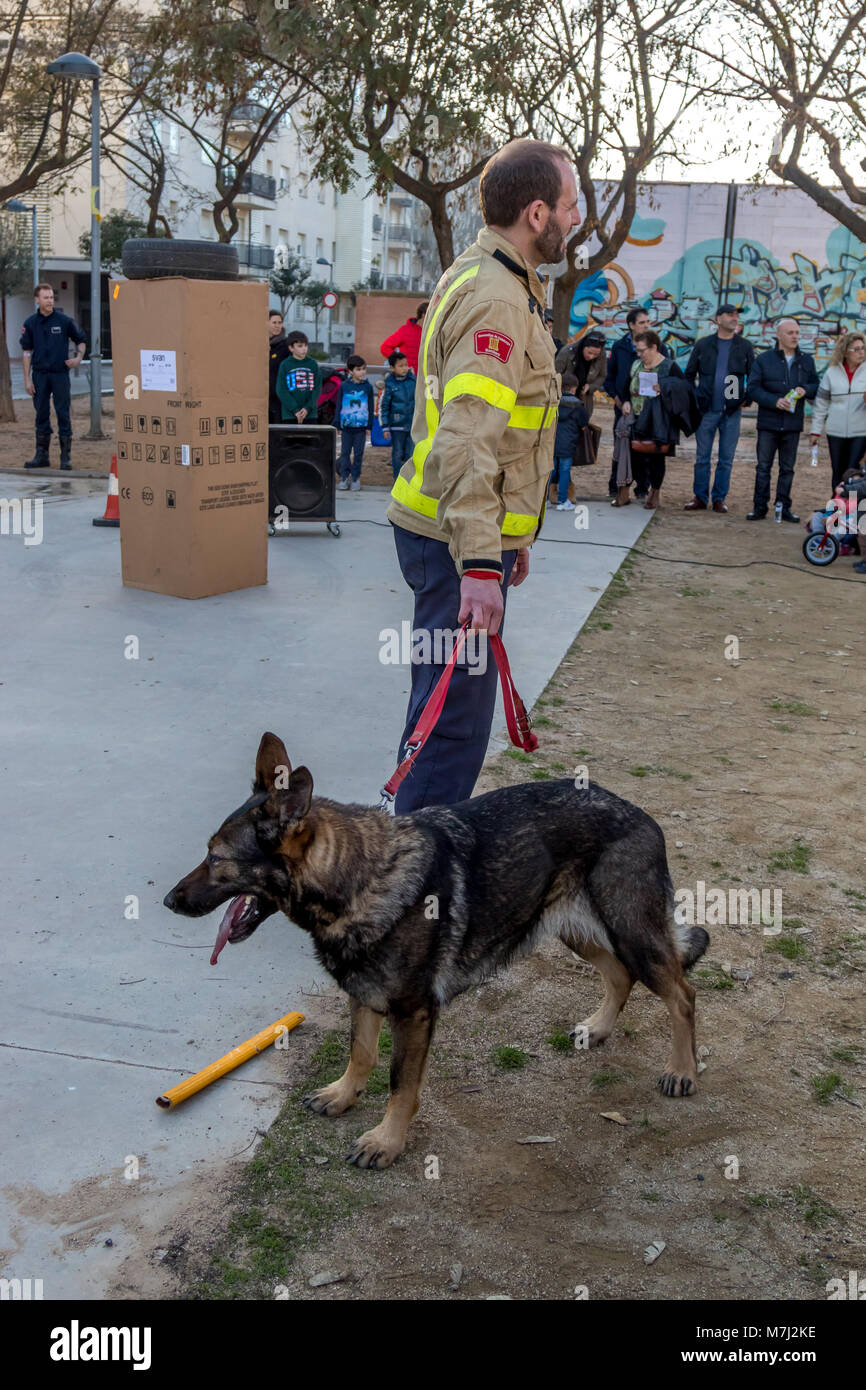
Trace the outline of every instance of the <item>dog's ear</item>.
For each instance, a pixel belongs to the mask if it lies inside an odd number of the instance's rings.
[[[301,828],[310,808],[313,790],[312,776],[305,766],[291,772],[286,790],[274,789],[261,809],[256,827],[258,840],[264,847],[276,849],[288,834],[297,832]]]
[[[257,755],[253,788],[254,793],[270,791],[277,787],[287,788],[292,768],[284,744],[274,733],[266,732],[262,737]]]

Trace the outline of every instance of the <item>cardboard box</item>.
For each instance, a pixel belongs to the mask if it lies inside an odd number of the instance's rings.
[[[268,422],[267,287],[262,283],[169,278],[110,282],[110,296],[122,570],[123,585],[186,598],[196,598],[267,583]]]

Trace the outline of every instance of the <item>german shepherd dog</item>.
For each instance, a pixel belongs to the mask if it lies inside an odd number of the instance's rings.
[[[304,1098],[310,1109],[327,1116],[339,1116],[357,1102],[377,1061],[380,1026],[388,1014],[393,1034],[389,1100],[383,1121],[356,1141],[347,1159],[361,1168],[387,1168],[401,1154],[418,1102],[433,1031],[441,1006],[552,935],[600,971],[606,992],[599,1008],[573,1031],[577,1046],[597,1047],[607,1039],[636,979],[664,1000],[672,1021],[671,1054],[657,1085],[666,1096],[686,1096],[695,1092],[694,990],[682,973],[701,957],[710,939],[704,929],[674,925],[672,887],[661,828],[647,813],[595,784],[579,791],[569,779],[506,787],[460,803],[390,818],[371,808],[313,797],[313,779],[305,766],[292,770],[285,747],[275,734],[265,733],[258,750],[252,796],[226,819],[209,843],[207,858],[166,894],[167,908],[197,918],[229,900],[211,957],[212,965],[227,942],[241,942],[277,910],[311,935],[316,957],[350,998],[352,1055],[342,1077]]]

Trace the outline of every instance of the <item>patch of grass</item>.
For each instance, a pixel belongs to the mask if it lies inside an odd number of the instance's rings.
[[[531,774],[531,778],[534,780],[550,780],[550,773],[543,769],[534,769]]]
[[[714,868],[719,868],[723,867],[722,861],[712,860],[714,861],[710,861],[710,866]]]
[[[642,1199],[643,1200],[649,1203],[657,1203],[661,1201],[661,1195],[654,1191],[645,1191],[640,1194]]]
[[[560,696],[555,696],[551,698],[550,703],[556,707],[560,707],[565,704],[564,698]]]
[[[551,771],[559,771],[561,772],[566,771],[566,766],[562,763],[557,761],[550,764]]]
[[[642,778],[650,775],[667,776],[684,781],[691,780],[692,774],[683,772],[669,767],[657,765],[636,765],[635,767],[627,769],[629,775]]]
[[[813,851],[812,846],[797,840],[788,848],[774,852],[769,862],[768,867],[771,872],[779,870],[799,873],[804,875],[810,873],[810,862]]]
[[[493,1050],[493,1059],[495,1063],[501,1070],[510,1071],[522,1069],[529,1060],[529,1054],[518,1048],[507,1046],[500,1046]]]
[[[345,1165],[346,1130],[302,1107],[301,1097],[344,1071],[349,1052],[346,1039],[334,1032],[322,1038],[302,1085],[292,1092],[252,1159],[245,1165],[231,1195],[228,1220],[208,1253],[204,1270],[186,1273],[182,1265],[177,1272],[184,1283],[183,1297],[193,1300],[216,1301],[273,1298],[275,1284],[284,1279],[300,1252],[337,1222],[371,1200],[370,1188],[363,1181],[365,1175]],[[311,1154],[329,1159],[326,1165],[313,1165]]]
[[[783,722],[781,723],[776,723],[775,726],[777,732],[794,732],[793,726]]]
[[[816,1075],[811,1078],[814,1099],[820,1104],[828,1105],[837,1090],[841,1090],[844,1094],[849,1095],[851,1091],[851,1085],[846,1083],[841,1075],[835,1072],[831,1072]]]
[[[860,891],[855,889],[843,889],[842,891],[845,896],[852,898],[862,903],[866,903],[866,895]]]
[[[803,941],[796,937],[785,935],[765,939],[764,944],[765,951],[780,954],[790,960],[800,959],[806,956],[807,950]]]
[[[504,751],[504,756],[521,763],[530,763],[532,760],[529,754],[522,750],[512,747],[510,747]]]
[[[533,715],[532,722],[534,727],[551,727],[554,721],[544,715]]]
[[[804,702],[797,700],[785,700],[777,699],[770,702],[770,708],[777,710],[781,710],[788,714],[803,717],[815,716],[819,713],[816,708]]]
[[[839,1220],[842,1214],[829,1203],[813,1192],[809,1185],[797,1185],[790,1190],[790,1195],[797,1205],[802,1219],[812,1225],[822,1225],[831,1220]]]
[[[708,596],[712,592],[708,589],[696,588],[685,584],[680,592],[679,596],[684,597],[701,597]]]
[[[778,1199],[770,1193],[754,1193],[746,1195],[747,1203],[751,1206],[761,1208],[768,1208],[775,1207],[779,1205]]]
[[[855,1064],[859,1063],[861,1052],[859,1048],[842,1046],[831,1050],[831,1056],[836,1060]]]
[[[624,1074],[612,1069],[603,1069],[593,1074],[590,1079],[590,1084],[594,1090],[603,1090],[620,1082],[626,1078]]]
[[[577,757],[589,757],[589,750],[584,748],[576,749],[574,756]]]
[[[803,929],[806,925],[800,917],[782,917],[782,925],[790,931],[794,931],[799,929]]]
[[[724,973],[719,966],[707,966],[693,972],[693,977],[700,988],[705,989],[724,991],[736,988],[736,982]]]
[[[565,1053],[574,1051],[574,1042],[569,1036],[567,1031],[560,1027],[555,1027],[550,1035],[546,1040],[547,1044],[557,1051]]]
[[[626,1036],[631,1037],[636,1036],[638,1032],[637,1026],[629,1022],[622,1023],[622,1030]]]

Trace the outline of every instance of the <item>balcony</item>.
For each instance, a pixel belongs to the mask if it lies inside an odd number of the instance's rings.
[[[415,229],[411,224],[389,223],[387,229],[389,243],[396,245],[413,245],[416,239]]]
[[[240,193],[240,199],[248,204],[254,205],[263,201],[270,203],[275,202],[277,187],[275,178],[271,176],[252,171],[248,171],[241,180]]]
[[[259,130],[267,119],[269,113],[267,108],[261,103],[252,101],[240,103],[233,109],[228,119],[228,127],[233,135],[244,135],[249,138]],[[274,132],[268,138],[275,138]]]
[[[238,241],[233,243],[237,248],[240,267],[270,272],[274,265],[274,247],[262,244]]]

